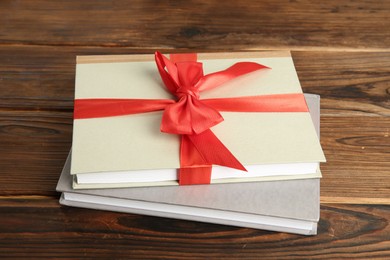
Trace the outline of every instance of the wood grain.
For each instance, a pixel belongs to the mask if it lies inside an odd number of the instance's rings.
[[[322,201],[328,202],[343,198],[341,202],[355,203],[371,197],[371,203],[389,203],[390,196],[389,162],[390,96],[390,53],[375,53],[293,52],[293,56],[302,85],[305,92],[321,94],[322,100],[322,143],[329,162],[322,167],[324,175],[322,190]],[[0,57],[8,62],[0,65],[1,84],[0,123],[2,135],[0,137],[0,150],[4,160],[0,161],[0,194],[54,194],[54,187],[71,143],[72,108],[73,104],[75,56],[81,54],[99,54],[107,49],[100,48],[71,47],[67,48],[53,47],[14,47],[0,47]],[[110,54],[125,53],[127,50],[113,48],[108,50]]]
[[[319,94],[322,98],[322,115],[341,116],[360,115],[375,116],[390,116],[390,52],[380,53],[340,52],[306,52],[292,52],[298,75],[305,92]],[[0,46],[0,60],[4,61],[0,65],[0,109],[27,109],[64,110],[71,111],[73,107],[76,55],[118,54],[132,54],[137,52],[124,48],[51,47],[35,46]],[[153,53],[153,50],[144,50],[144,53]]]
[[[248,1],[241,3],[234,1],[184,1],[162,2],[137,0],[130,3],[118,1],[66,1],[59,3],[51,1],[40,0],[38,1],[0,1],[0,22],[1,26],[0,43],[10,45],[101,46],[112,47],[130,47],[135,49],[154,48],[173,48],[218,50],[249,49],[317,49],[321,50],[330,49],[348,50],[352,49],[381,50],[389,50],[390,42],[389,19],[390,1],[342,1],[332,0],[321,3],[309,1]]]
[[[369,198],[372,203],[383,203],[390,204],[390,177],[389,173],[390,167],[390,117],[329,117],[325,116],[321,118],[321,143],[328,162],[321,166],[323,177],[321,181],[321,202],[331,202],[341,196],[345,202],[352,203],[362,202],[362,198]]]
[[[129,2],[96,0],[90,1],[2,0],[0,7],[0,259],[60,259],[113,259],[145,258],[162,259],[343,259],[390,259],[390,206],[381,204],[390,204],[390,34],[390,1],[374,1],[332,0],[320,2],[302,0],[264,1],[167,1],[137,0]],[[75,62],[76,55],[127,54],[153,53],[156,49],[165,52],[219,52],[272,49],[291,50],[304,92],[321,94],[321,140],[328,162],[322,166],[321,199],[322,204],[318,235],[310,237],[219,225],[59,206],[55,186],[71,144]]]
[[[328,162],[322,165],[323,178],[321,184],[321,194],[323,202],[331,202],[343,197],[343,203],[359,203],[362,198],[371,199],[369,203],[375,203],[390,204],[390,177],[389,173],[390,165],[390,117],[366,117],[362,116],[346,117],[333,117],[323,116],[321,120],[321,141]],[[71,145],[72,121],[72,112],[24,111],[11,111],[0,114],[0,151],[3,160],[0,160],[0,195],[54,195],[56,183]]]
[[[390,242],[388,238],[390,234],[390,206],[377,206],[323,205],[321,209],[321,219],[319,223],[319,233],[316,237],[304,236],[219,225],[111,212],[63,207],[59,207],[55,199],[45,198],[30,199],[0,199],[0,258],[31,257],[40,259],[57,257],[74,258],[84,257],[96,259],[140,258],[157,259],[202,259],[207,258],[222,259],[258,259],[300,259],[304,258],[319,259],[351,258],[356,259],[390,257]],[[23,246],[18,245],[22,242]]]
[[[293,52],[294,63],[304,91],[308,93],[316,93],[321,95],[321,115],[326,116],[386,116],[390,116],[390,52],[385,53],[339,52]]]
[[[13,111],[9,112],[0,112],[0,195],[56,195],[55,190],[55,185],[58,180],[62,168],[71,147],[72,129],[72,113],[28,111]]]

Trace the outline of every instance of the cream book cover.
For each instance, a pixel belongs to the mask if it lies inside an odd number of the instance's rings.
[[[160,132],[162,112],[152,112],[132,115],[87,119],[76,119],[74,123],[71,174],[76,175],[78,184],[82,183],[86,184],[106,183],[107,179],[113,183],[129,183],[129,179],[139,183],[152,182],[176,182],[176,170],[179,166],[179,136]],[[249,172],[243,172],[221,167],[214,167],[212,178],[223,182],[223,179],[242,178],[254,178],[274,176],[280,176],[281,179],[300,174],[314,175],[320,161],[324,163],[325,159],[312,122],[308,112],[282,112],[278,113],[264,112],[247,113],[237,112],[221,112],[224,121],[211,129],[215,134],[243,165],[247,168]],[[117,56],[77,57],[75,98],[121,98],[144,99],[175,99],[164,87],[156,67],[153,55],[127,55]],[[303,93],[289,52],[265,52],[263,53],[244,53],[199,55],[199,59],[203,64],[205,74],[225,69],[235,63],[242,61],[256,62],[272,68],[251,73],[233,80],[217,88],[201,93],[201,98],[218,98],[290,93]],[[166,176],[160,173],[166,171]]]

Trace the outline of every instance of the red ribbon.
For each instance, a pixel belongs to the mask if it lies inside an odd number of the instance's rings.
[[[196,62],[196,55],[181,54],[171,55],[171,61],[160,53],[156,51],[155,58],[159,73],[167,89],[178,98],[178,100],[164,99],[159,100],[151,99],[75,99],[74,118],[78,119],[117,116],[164,110],[161,126],[161,132],[181,135],[179,185],[194,184],[205,184],[210,183],[211,173],[211,164],[219,165],[246,171],[244,167],[213,133],[209,128],[223,121],[220,111],[249,112],[309,112],[303,94],[279,94],[230,98],[200,99],[200,92],[217,87],[235,78],[267,67],[256,63],[248,62],[239,62],[225,70],[209,74],[203,75],[202,63]]]

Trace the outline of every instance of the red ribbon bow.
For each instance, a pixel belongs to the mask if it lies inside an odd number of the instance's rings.
[[[171,61],[160,53],[156,51],[155,58],[159,73],[167,89],[179,99],[177,100],[112,99],[75,99],[74,119],[102,117],[140,113],[160,110],[164,110],[161,126],[161,132],[181,135],[180,161],[179,181],[180,185],[189,184],[201,184],[210,183],[211,173],[211,165],[215,164],[246,171],[244,167],[212,132],[210,128],[224,120],[219,111],[254,112],[308,112],[303,94],[283,94],[230,98],[208,99],[200,99],[200,92],[217,87],[235,78],[267,67],[256,63],[248,62],[237,63],[225,70],[209,74],[203,75],[202,63],[196,62],[196,56],[186,55],[171,55],[171,59],[176,60],[176,62]]]

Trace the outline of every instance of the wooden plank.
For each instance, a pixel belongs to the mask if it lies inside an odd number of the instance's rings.
[[[390,52],[383,53],[335,52],[293,52],[292,54],[302,86],[305,92],[320,94],[322,98],[322,114],[333,116],[390,116],[390,94],[388,90],[390,82]],[[0,62],[0,109],[18,109],[71,110],[73,106],[76,55],[119,54],[138,53],[125,48],[52,47],[42,46],[0,46],[0,60],[6,62]],[[153,53],[153,50],[144,50],[144,53]]]
[[[308,93],[316,93],[321,95],[321,111],[322,115],[333,116],[390,116],[390,93],[389,89],[390,83],[390,53],[367,53],[355,52],[351,53],[339,52],[293,52],[294,63],[304,91]]]
[[[305,236],[212,224],[120,213],[64,207],[59,206],[56,198],[38,198],[36,199],[0,199],[0,258],[55,258],[59,256],[66,258],[77,258],[81,257],[111,259],[125,258],[172,259],[203,259],[207,258],[222,259],[253,259],[259,257],[277,259],[335,259],[346,258],[355,259],[390,258],[389,224],[390,218],[390,206],[380,206],[322,205],[321,210],[321,218],[317,236]]]
[[[121,54],[130,54],[139,53],[126,48],[99,48],[79,47],[37,46],[0,46],[0,87],[0,109],[18,109],[71,110],[73,106],[76,57],[78,55]],[[153,50],[143,50],[143,53],[153,53]]]
[[[72,113],[36,111],[13,111],[0,113],[0,195],[42,195],[55,194],[55,186],[68,153],[71,146],[72,124]]]
[[[343,117],[333,117],[323,116],[321,120],[321,142],[328,162],[322,165],[323,176],[321,188],[322,202],[358,203],[365,199],[369,203],[379,203],[390,204],[390,190],[388,186],[390,179],[389,171],[390,167],[390,117],[369,117],[365,116]],[[0,152],[2,159],[0,163],[0,195],[55,195],[55,186],[66,157],[71,145],[72,119],[72,114],[65,112],[35,111],[11,111],[0,114]]]
[[[233,227],[128,214],[62,207],[58,203],[58,195],[54,190],[61,169],[71,144],[75,56],[82,55],[152,53],[156,50],[167,52],[201,52],[281,49],[291,50],[304,91],[322,95],[321,141],[329,162],[322,167],[324,176],[321,187],[321,201],[335,203],[390,204],[390,140],[389,136],[390,120],[390,19],[390,1],[355,1],[351,0],[318,2],[289,0],[279,1],[223,1],[200,1],[196,3],[182,1],[162,2],[135,0],[130,4],[118,1],[65,1],[60,3],[46,0],[0,1],[0,244],[0,259],[51,258],[101,258],[206,259],[210,258],[225,259],[306,259],[390,259],[390,206],[372,205],[348,205],[342,204],[322,205],[318,236],[310,237]]]
[[[381,203],[390,204],[390,187],[389,189],[390,177],[389,173],[390,167],[390,117],[326,117],[321,117],[321,141],[324,152],[327,159],[327,163],[321,165],[323,176],[321,183],[321,202],[327,202],[350,203],[360,203],[364,201],[367,203]]]
[[[238,49],[273,49],[320,50],[333,49],[349,50],[353,49],[374,50],[389,50],[390,42],[389,19],[390,1],[358,1],[348,0],[342,1],[332,0],[320,3],[308,1],[247,1],[239,4],[235,1],[204,1],[195,3],[184,1],[168,3],[138,0],[131,3],[104,1],[66,1],[61,3],[42,0],[32,2],[26,1],[0,1],[0,43],[5,44],[75,46],[85,46],[130,47],[135,49],[154,48],[219,49],[229,50]]]

